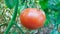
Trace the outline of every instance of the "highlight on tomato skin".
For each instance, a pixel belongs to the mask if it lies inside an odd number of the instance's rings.
[[[24,10],[23,10],[21,14],[20,15],[20,20],[22,25],[29,29],[34,30],[32,29],[37,29],[43,27],[44,23],[46,19],[46,17],[44,11],[40,10],[36,8],[28,8]]]

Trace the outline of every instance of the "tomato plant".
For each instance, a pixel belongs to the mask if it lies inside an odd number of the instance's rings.
[[[1,27],[4,26],[5,28],[3,28],[3,30],[6,28],[6,30],[5,31],[1,31],[3,33],[4,32],[4,34],[9,34],[10,32],[11,34],[18,34],[19,33],[19,34],[22,33],[22,34],[26,34],[29,33],[29,34],[35,34],[36,33],[36,34],[42,34],[41,32],[42,30],[43,34],[60,34],[60,0],[2,0],[0,1],[0,10],[1,12],[0,13],[2,14],[0,16],[1,19],[0,19],[0,21],[2,21],[2,23],[0,24],[0,28],[2,29]],[[26,30],[23,28],[23,29],[21,29],[22,26],[20,28],[20,24],[18,23],[19,22],[21,21],[21,24],[26,27],[27,29],[30,29],[30,30],[28,30],[28,32],[27,32],[27,30]],[[18,16],[20,16],[20,21],[19,21]],[[4,25],[7,24],[8,26],[5,27]],[[13,31],[11,32],[10,29],[12,28]],[[19,31],[17,30],[18,27]],[[43,12],[42,10],[44,10]],[[22,13],[20,13],[21,11]],[[16,19],[16,17],[18,18]],[[12,19],[10,20],[10,18]],[[41,27],[43,27],[42,29]],[[37,29],[36,31],[35,29]],[[4,1],[2,2],[2,1]],[[41,9],[43,9],[41,10]],[[44,12],[46,12],[44,13]],[[4,22],[6,22],[4,23]],[[46,22],[44,23],[44,22]],[[45,25],[43,26],[43,25]],[[13,27],[13,26],[15,26]],[[38,28],[40,28],[38,29]],[[32,30],[34,30],[32,31]],[[3,6],[2,6],[3,5]],[[9,9],[8,9],[9,8]],[[38,8],[38,9],[37,9]],[[25,9],[25,10],[24,10]],[[21,15],[20,15],[21,14]],[[5,17],[6,16],[6,17]],[[12,16],[12,17],[11,16]],[[3,18],[3,19],[2,19]],[[4,19],[5,18],[5,19]],[[4,19],[4,20],[3,19]],[[45,21],[46,20],[46,21]],[[8,22],[9,22],[9,23]],[[8,23],[8,24],[7,23]],[[6,27],[7,27],[7,28]],[[17,30],[17,31],[16,30]],[[17,31],[18,31],[18,32]],[[19,32],[20,31],[20,32]]]
[[[46,19],[45,13],[43,11],[36,8],[28,8],[24,10],[23,10],[21,14],[20,13],[20,18],[22,25],[29,29],[35,29],[43,27],[44,23]]]

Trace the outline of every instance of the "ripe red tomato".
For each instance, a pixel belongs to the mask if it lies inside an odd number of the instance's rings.
[[[23,10],[21,14],[20,13],[20,18],[22,25],[29,29],[35,29],[43,27],[44,23],[46,19],[45,13],[41,10],[34,8],[28,8],[24,10]]]

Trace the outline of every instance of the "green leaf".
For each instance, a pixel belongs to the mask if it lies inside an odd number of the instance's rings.
[[[60,24],[60,10],[57,17],[57,24]]]
[[[40,1],[39,4],[40,4],[42,9],[46,9],[47,8],[48,0],[38,0]]]
[[[16,4],[16,0],[5,0],[5,3],[8,8],[12,9]]]
[[[49,21],[48,18],[44,24],[44,26],[47,26],[49,23]]]
[[[55,10],[60,10],[60,0],[38,0],[41,2],[39,2],[41,6],[42,9],[46,9],[47,8]]]
[[[19,5],[18,10],[18,15],[20,15],[20,13],[27,7],[24,5]]]
[[[56,10],[60,10],[60,0],[49,0],[48,3],[48,7],[51,9]]]

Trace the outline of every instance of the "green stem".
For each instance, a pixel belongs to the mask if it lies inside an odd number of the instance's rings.
[[[4,34],[8,34],[9,31],[12,26],[13,25],[17,15],[18,5],[18,0],[17,1],[14,12],[11,20],[10,23],[9,23],[7,28],[5,32],[4,33]]]
[[[13,24],[12,21],[8,24],[8,25],[7,29],[6,29],[4,34],[8,34],[9,31]]]
[[[26,34],[22,31],[21,27],[20,28],[16,22],[15,23],[16,27],[21,31],[19,32],[22,32],[22,34]]]

